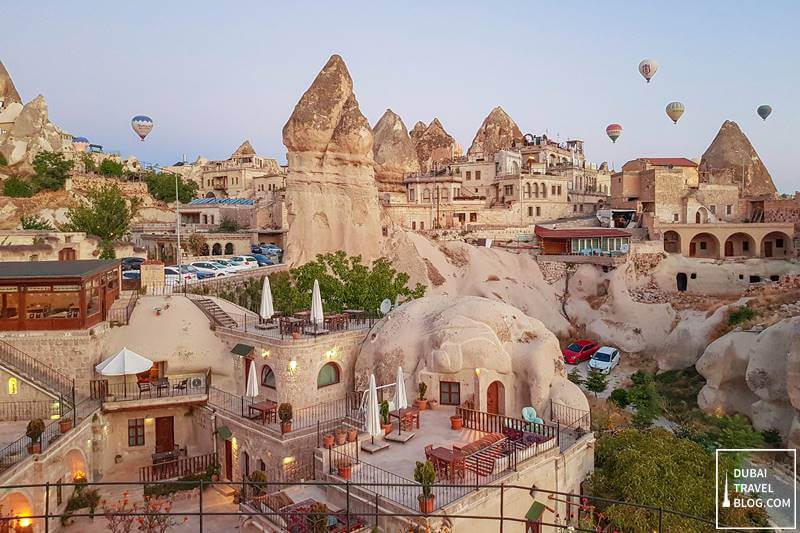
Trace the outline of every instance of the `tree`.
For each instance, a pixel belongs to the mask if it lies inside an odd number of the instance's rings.
[[[105,184],[90,190],[79,206],[67,210],[67,217],[68,221],[64,228],[68,231],[79,231],[98,237],[101,241],[101,259],[115,258],[114,244],[128,232],[130,222],[139,204],[138,200],[129,200],[124,197],[120,189],[114,184]]]
[[[585,380],[581,375],[577,366],[568,374],[568,379],[573,383],[579,386],[583,384]]]
[[[596,369],[591,368],[585,383],[587,389],[595,394],[596,398],[599,392],[600,393],[606,390],[608,383],[606,374]]]
[[[238,232],[241,228],[239,223],[235,220],[227,217],[223,217],[216,231],[222,233],[233,233]]]
[[[177,174],[165,172],[159,173],[149,172],[144,175],[144,180],[148,188],[149,193],[155,198],[161,201],[168,202],[175,202],[175,186],[176,178],[178,181],[178,197],[181,203],[189,203],[196,195],[199,188],[197,182],[187,179],[183,179]]]
[[[3,193],[6,196],[10,197],[25,198],[33,196],[34,192],[33,189],[29,183],[16,176],[11,176],[4,182]]]
[[[204,253],[207,245],[207,240],[203,234],[194,232],[190,234],[182,243],[182,247],[189,251],[191,255],[196,256],[207,255]]]
[[[123,163],[113,160],[109,158],[105,158],[100,164],[98,168],[99,173],[105,176],[121,177],[124,171],[124,167]]]
[[[22,230],[53,230],[55,229],[52,224],[48,221],[37,215],[31,215],[29,216],[21,216],[20,222]]]
[[[623,408],[627,407],[630,403],[630,400],[628,396],[628,393],[625,389],[619,388],[613,390],[609,397],[610,400],[615,403],[618,407]]]
[[[67,178],[74,165],[74,161],[68,161],[64,159],[62,154],[49,151],[42,151],[36,155],[33,161],[33,166],[35,173],[31,181],[34,191],[43,190],[58,190],[63,189]]]
[[[97,165],[93,157],[87,153],[83,153],[82,156],[82,160],[84,167],[84,171],[88,173],[93,173],[97,171]]]

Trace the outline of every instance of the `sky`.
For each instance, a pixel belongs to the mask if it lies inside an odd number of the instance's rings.
[[[294,106],[332,53],[339,53],[348,65],[362,113],[374,124],[388,107],[400,115],[410,130],[419,119],[427,123],[436,116],[466,150],[483,119],[494,106],[502,105],[525,133],[547,133],[553,139],[583,138],[588,160],[620,167],[626,161],[641,156],[701,156],[725,119],[735,120],[747,135],[783,193],[800,189],[800,173],[795,159],[800,119],[798,59],[800,40],[794,23],[800,16],[800,1],[780,1],[563,2],[329,1],[150,1],[44,1],[4,3],[0,20],[0,55],[25,101],[43,93],[48,103],[51,119],[71,133],[146,162],[168,164],[186,158],[226,159],[244,139],[250,139],[259,154],[286,161],[281,131]],[[130,129],[130,118],[138,114],[150,115],[157,125],[144,143]],[[649,85],[638,73],[637,64],[645,57],[656,59],[661,67]],[[664,109],[671,100],[684,102],[687,112],[676,126],[666,117]],[[613,145],[605,135],[605,127],[614,121],[623,125],[623,136]],[[774,112],[765,123],[755,113],[760,104],[771,104]]]

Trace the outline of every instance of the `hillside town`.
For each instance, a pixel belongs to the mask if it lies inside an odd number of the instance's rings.
[[[796,452],[800,439],[800,191],[780,191],[744,130],[728,119],[697,153],[664,154],[658,145],[619,166],[592,159],[593,147],[578,138],[525,129],[500,106],[491,108],[465,151],[437,116],[408,125],[390,108],[372,125],[361,111],[345,58],[333,54],[298,100],[281,132],[286,153],[263,154],[246,138],[223,160],[196,159],[156,165],[119,153],[52,122],[45,96],[20,95],[9,70],[0,63],[0,482],[0,531],[219,531],[504,531],[709,531],[719,527],[778,527],[786,515],[726,508],[715,517],[715,448],[764,448],[786,487],[796,480]],[[686,482],[686,492],[636,485],[657,470],[664,488]],[[133,128],[143,141],[154,126],[150,117],[136,116]],[[736,459],[759,467],[761,455]]]

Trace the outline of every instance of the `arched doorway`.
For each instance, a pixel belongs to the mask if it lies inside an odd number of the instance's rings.
[[[72,449],[64,455],[62,463],[68,471],[69,479],[70,482],[82,478],[86,478],[88,470],[86,460],[84,454],[79,449]]]
[[[210,192],[206,193],[205,198],[215,198],[215,194],[213,192],[209,191]]]
[[[210,253],[209,247],[207,243],[202,244],[201,253],[203,256],[207,256],[211,254]]]
[[[59,251],[58,258],[59,256],[59,261],[71,261],[76,260],[76,251],[72,248],[64,248]]]
[[[732,257],[737,256],[750,257],[754,255],[755,251],[755,242],[751,236],[740,232],[738,232],[731,235],[726,239],[724,247],[724,253],[725,257]]]
[[[665,252],[670,253],[681,253],[681,242],[680,235],[676,232],[671,230],[664,233],[663,239]]]
[[[222,247],[220,243],[214,243],[212,247],[212,255],[221,255],[222,253]]]
[[[226,243],[225,248],[225,254],[228,255],[232,255],[234,252],[234,248],[233,244],[229,242],[230,243]]]
[[[681,292],[686,291],[688,283],[688,278],[686,274],[681,272],[676,275],[676,280],[677,290]]]
[[[792,245],[791,237],[782,232],[776,232],[771,232],[764,236],[761,244],[762,256],[766,258],[786,258],[791,255]]]
[[[703,224],[708,222],[708,211],[704,207],[700,207],[695,214],[695,224]]]
[[[715,236],[705,232],[701,232],[694,236],[690,242],[689,253],[689,257],[706,258],[711,258],[715,259],[719,257],[719,244]]]
[[[487,390],[487,412],[493,414],[505,415],[504,385],[499,381],[494,381],[489,386]]]
[[[17,491],[4,496],[0,501],[0,507],[3,511],[3,517],[8,518],[13,517],[17,519],[2,524],[10,526],[8,531],[28,531],[32,526],[32,520],[26,517],[32,516],[33,512],[31,501],[26,494]]]

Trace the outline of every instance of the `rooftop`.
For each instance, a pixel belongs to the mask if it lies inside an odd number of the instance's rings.
[[[193,206],[204,206],[223,205],[250,206],[255,205],[255,200],[242,198],[196,198],[184,205]]]
[[[669,166],[692,167],[698,167],[697,163],[689,159],[681,157],[645,157],[639,159],[655,166]]]
[[[63,277],[86,277],[112,269],[120,264],[120,260],[76,260],[74,261],[28,261],[0,262],[0,280]]]
[[[608,237],[631,237],[630,233],[619,229],[598,227],[576,228],[552,229],[537,225],[535,228],[535,233],[538,237],[545,238],[585,238]]]

